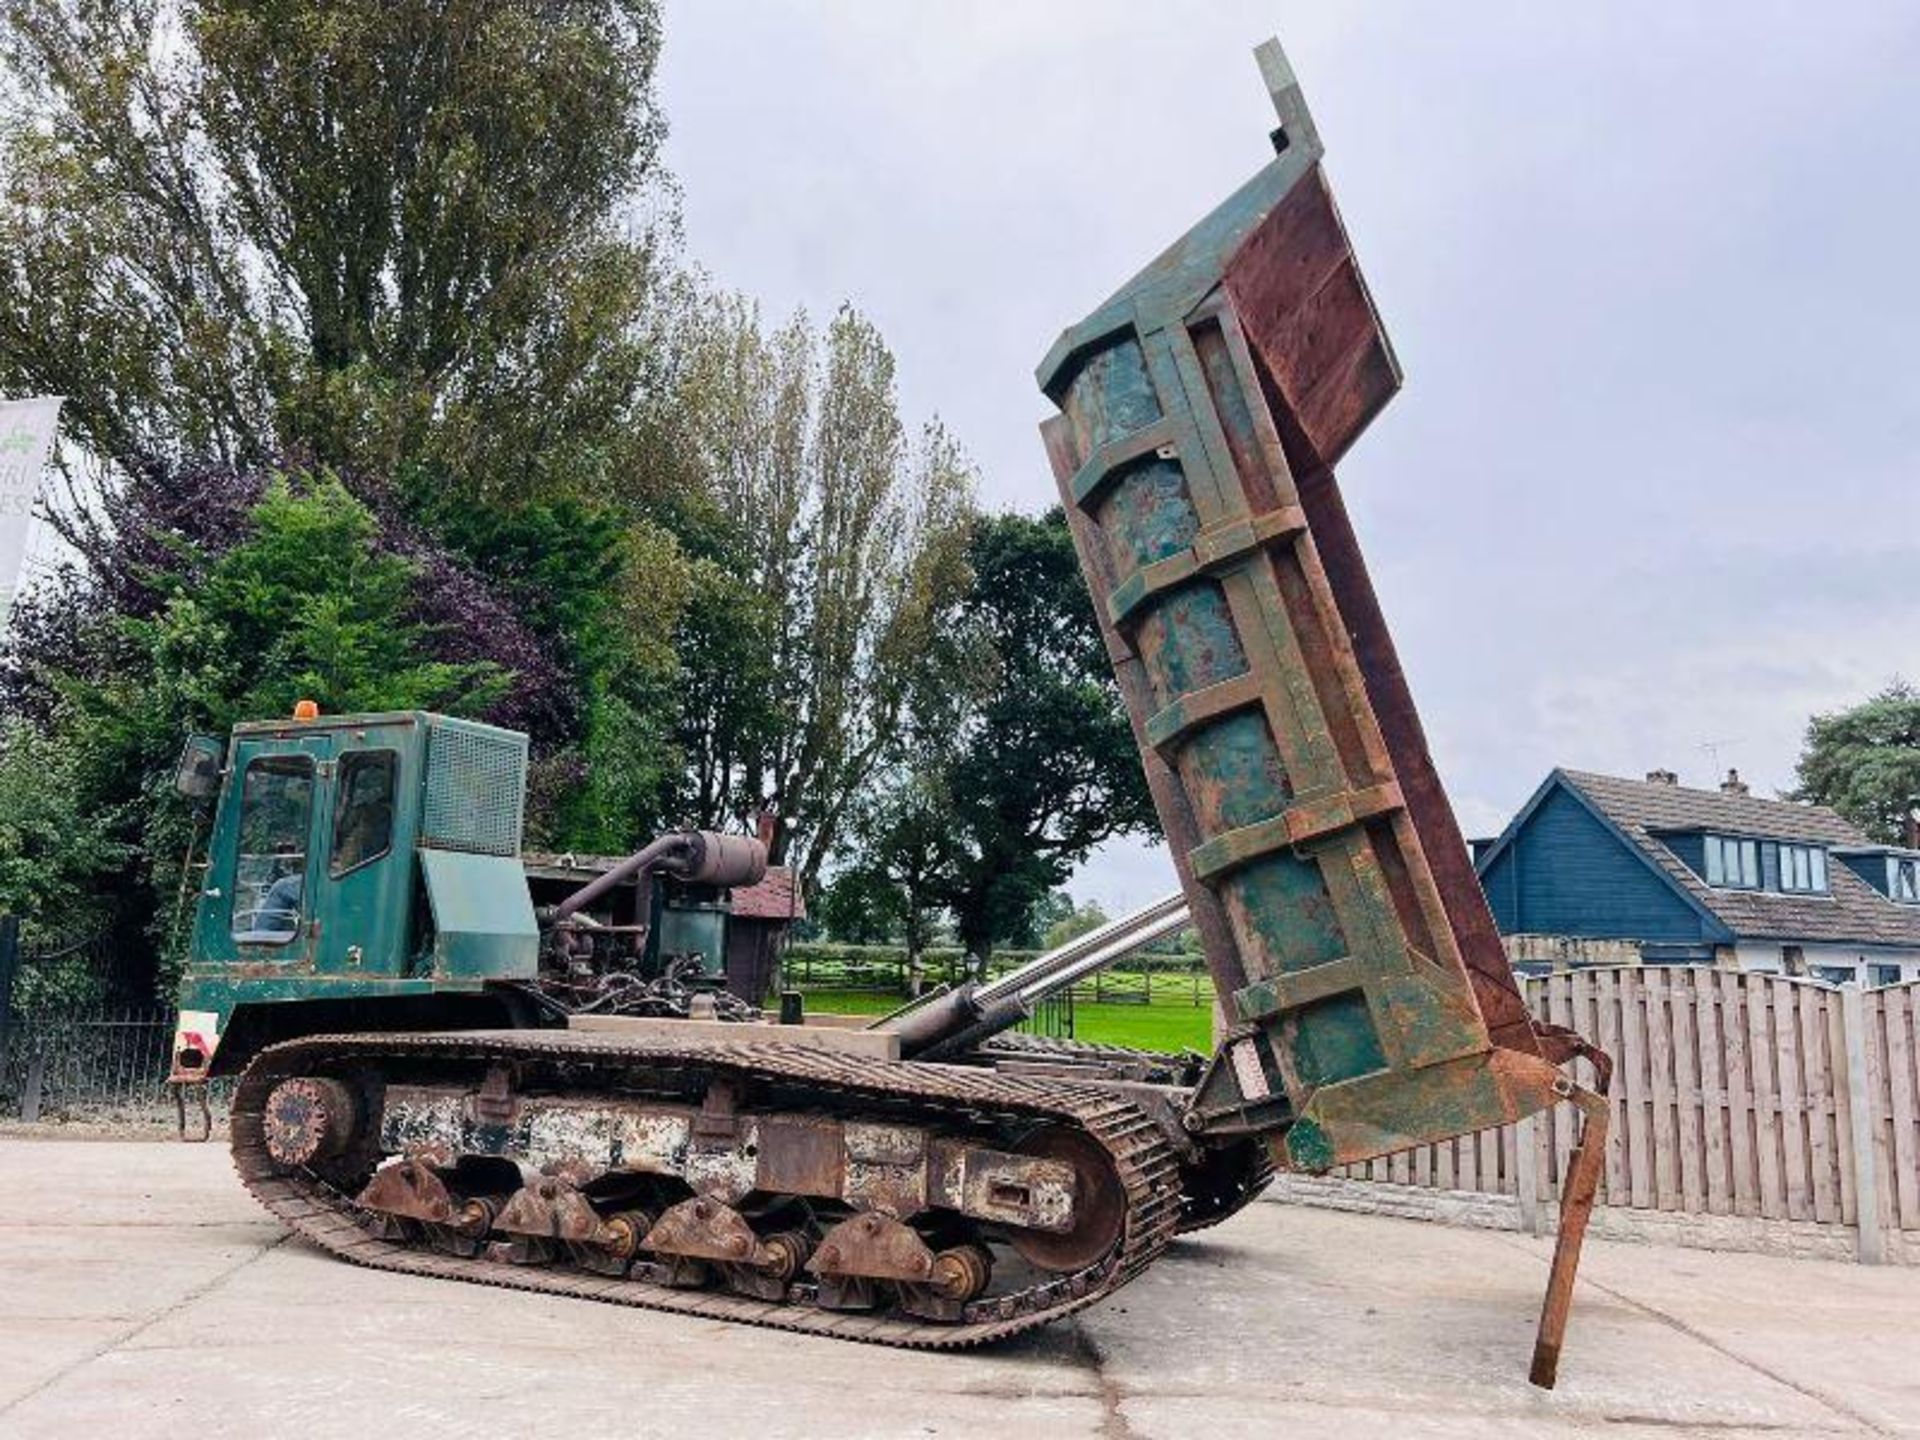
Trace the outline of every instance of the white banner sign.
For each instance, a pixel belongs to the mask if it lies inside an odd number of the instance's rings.
[[[21,579],[32,518],[40,498],[43,469],[55,435],[61,400],[60,396],[19,401],[0,401],[0,632],[4,630]]]

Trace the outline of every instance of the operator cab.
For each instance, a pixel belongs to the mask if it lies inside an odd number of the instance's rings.
[[[487,982],[527,979],[537,972],[538,931],[519,857],[528,753],[524,734],[421,711],[324,717],[304,701],[291,720],[237,725],[229,748],[214,737],[194,736],[182,756],[175,783],[182,794],[214,808],[206,862],[182,989],[182,1043],[176,1043],[176,1076],[207,1074],[219,1037],[238,1010],[267,1001],[349,1006],[356,1001],[483,990]]]

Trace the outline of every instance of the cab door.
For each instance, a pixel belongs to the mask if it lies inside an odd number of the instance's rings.
[[[222,823],[217,826],[208,874],[197,914],[195,956],[210,962],[265,966],[294,975],[313,972],[319,936],[317,905],[325,881],[331,814],[333,736],[318,734],[296,738],[244,739],[236,743]]]
[[[412,832],[411,798],[401,784],[402,754],[397,747],[356,737],[353,744],[344,739],[334,758],[331,811],[325,867],[325,914],[318,942],[318,967],[322,974],[346,977],[398,978],[404,975],[408,958],[408,925],[411,901],[410,847],[403,838]]]

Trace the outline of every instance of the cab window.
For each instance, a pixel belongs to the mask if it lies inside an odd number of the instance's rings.
[[[338,795],[330,870],[337,877],[383,856],[391,849],[397,753],[390,750],[349,752],[340,762]]]
[[[242,785],[232,927],[234,938],[246,943],[285,943],[298,933],[304,903],[303,888],[313,796],[313,761],[306,755],[256,757],[245,769]]]

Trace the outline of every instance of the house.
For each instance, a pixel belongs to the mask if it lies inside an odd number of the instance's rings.
[[[1829,808],[1755,797],[1734,772],[1714,791],[1682,786],[1672,771],[1659,770],[1638,781],[1556,768],[1496,840],[1475,842],[1475,865],[1516,968],[1533,972],[1580,963],[1709,964],[1875,986],[1920,978],[1920,849],[1877,845]]]

